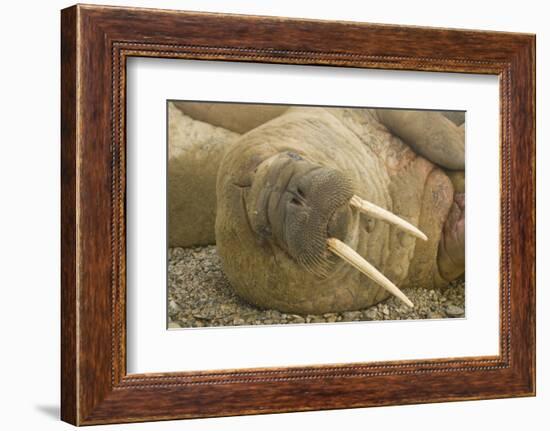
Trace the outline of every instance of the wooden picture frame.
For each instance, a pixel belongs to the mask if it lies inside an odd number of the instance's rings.
[[[77,425],[376,406],[535,395],[535,35],[522,34],[232,15],[79,5],[62,10],[61,42],[62,172],[62,235],[61,416],[64,421]],[[375,363],[128,375],[126,371],[125,272],[125,134],[126,60],[132,56],[314,65],[401,70],[455,72],[498,75],[500,79],[501,193],[500,330],[500,355]]]

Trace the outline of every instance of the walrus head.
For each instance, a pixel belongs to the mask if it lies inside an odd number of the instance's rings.
[[[344,260],[385,288],[408,305],[413,306],[411,302],[395,285],[344,242],[355,210],[360,211],[372,217],[391,223],[415,236],[425,240],[426,236],[415,227],[388,211],[360,198],[356,195],[352,181],[341,171],[315,163],[296,153],[289,151],[275,154],[260,163],[254,171],[246,207],[250,227],[260,242],[268,241],[283,250],[289,257],[319,278],[326,278],[336,263],[335,255]]]

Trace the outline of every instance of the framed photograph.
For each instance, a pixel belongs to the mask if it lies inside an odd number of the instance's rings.
[[[62,199],[62,420],[82,425],[528,396],[535,395],[535,35],[523,34],[81,5],[62,10],[61,42],[62,56]]]

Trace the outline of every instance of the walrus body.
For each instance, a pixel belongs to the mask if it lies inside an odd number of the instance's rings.
[[[441,167],[449,156],[451,161],[446,168],[457,169],[463,167],[463,130],[455,132],[453,123],[445,119],[437,123],[462,139],[462,149],[451,147],[448,153],[436,147],[438,166],[417,153],[431,155],[430,140],[414,139],[419,148],[414,151],[399,138],[380,122],[402,124],[398,118],[369,109],[332,109],[295,107],[288,109],[276,117],[232,140],[219,164],[216,188],[216,208],[215,239],[225,272],[233,288],[242,298],[262,308],[272,308],[287,312],[316,314],[366,308],[386,298],[389,294],[384,288],[325,249],[327,236],[334,236],[353,249],[399,287],[420,286],[431,288],[445,285],[464,272],[464,195],[455,191],[451,177]],[[354,194],[392,212],[416,226],[427,235],[427,241],[422,241],[394,226],[350,208],[347,203]],[[405,127],[404,133],[411,132],[411,127]]]

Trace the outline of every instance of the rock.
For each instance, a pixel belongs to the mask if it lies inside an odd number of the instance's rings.
[[[343,312],[342,314],[343,320],[347,321],[351,321],[358,320],[361,318],[361,312]]]
[[[265,313],[269,316],[269,317],[276,320],[281,319],[282,316],[280,312],[276,310],[270,310]]]
[[[378,314],[375,308],[370,308],[363,313],[364,317],[369,320],[376,320],[378,316]]]
[[[304,318],[298,315],[292,315],[292,322],[295,323],[304,323],[307,321]]]
[[[464,316],[464,309],[461,307],[454,305],[448,305],[445,310],[446,314],[450,317],[460,317]]]
[[[169,303],[169,311],[172,313],[176,313],[180,311],[181,311],[181,307],[173,300],[170,300]]]
[[[328,313],[322,316],[324,317],[326,322],[332,323],[337,321],[338,317],[338,315],[334,313]]]
[[[181,327],[178,323],[174,322],[170,322],[168,325],[168,328],[171,329],[181,328]]]
[[[396,312],[400,315],[405,315],[409,314],[412,310],[411,308],[406,305],[402,305],[402,306],[396,309]]]

